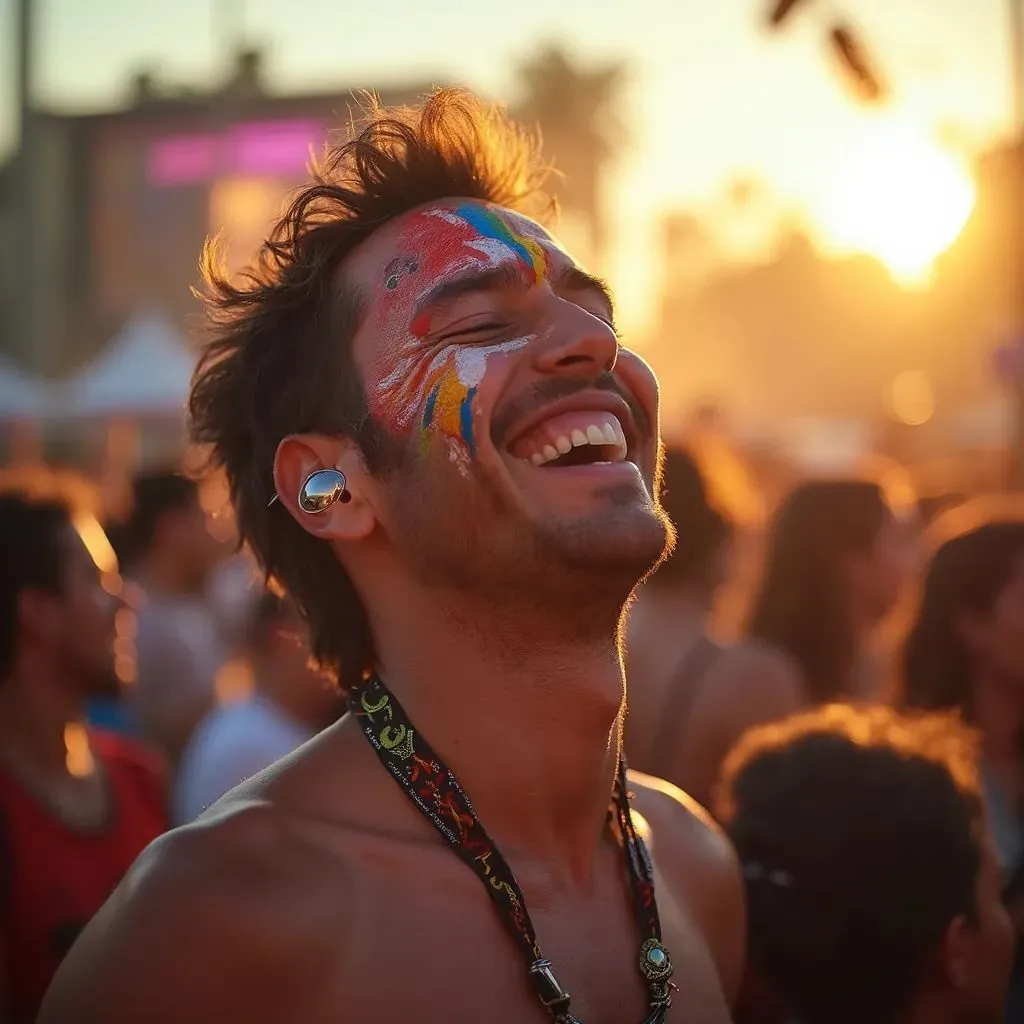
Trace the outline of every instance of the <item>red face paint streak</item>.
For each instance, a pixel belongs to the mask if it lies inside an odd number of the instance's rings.
[[[472,446],[460,428],[460,418],[452,413],[463,399],[472,400],[469,382],[461,380],[456,364],[457,343],[437,351],[426,339],[430,328],[430,311],[414,316],[417,303],[440,282],[472,266],[487,268],[508,260],[523,263],[521,251],[523,244],[536,265],[544,262],[532,253],[553,248],[553,243],[537,226],[517,216],[513,224],[520,248],[505,244],[502,239],[482,232],[452,209],[434,208],[409,215],[397,241],[398,255],[386,265],[374,294],[375,322],[382,350],[376,366],[379,385],[370,391],[371,409],[397,434],[418,423],[468,447]],[[424,419],[429,402],[434,413]]]

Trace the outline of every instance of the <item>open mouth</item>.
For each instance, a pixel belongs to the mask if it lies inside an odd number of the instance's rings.
[[[618,417],[613,412],[593,410],[575,410],[557,415],[541,423],[514,441],[509,448],[510,454],[539,468],[558,468],[574,466],[609,465],[627,461],[628,445],[623,427]]]

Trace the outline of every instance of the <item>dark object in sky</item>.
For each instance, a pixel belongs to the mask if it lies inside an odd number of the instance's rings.
[[[769,22],[772,27],[778,27],[790,14],[795,6],[803,0],[777,0],[773,8],[769,18]]]
[[[829,34],[830,46],[839,60],[843,69],[860,99],[870,102],[878,102],[885,98],[886,89],[878,73],[874,68],[863,45],[852,29],[841,24],[833,27]]]

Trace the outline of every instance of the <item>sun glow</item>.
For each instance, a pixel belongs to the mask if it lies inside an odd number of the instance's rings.
[[[876,129],[860,146],[855,146],[827,195],[817,218],[829,246],[843,252],[858,252],[879,258],[897,280],[908,285],[920,285],[928,282],[935,259],[955,242],[971,213],[975,200],[975,186],[967,171],[954,156],[937,144],[905,127],[893,124]]]

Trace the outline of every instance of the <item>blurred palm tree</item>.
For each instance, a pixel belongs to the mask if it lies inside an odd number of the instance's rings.
[[[522,98],[514,113],[519,120],[539,127],[543,135],[545,152],[561,175],[552,185],[564,209],[580,214],[587,223],[593,257],[599,262],[607,249],[608,231],[602,188],[605,172],[630,138],[618,110],[627,70],[625,63],[613,62],[595,67],[580,67],[559,45],[551,45],[520,64],[518,71],[522,86]]]
[[[862,40],[852,27],[842,22],[834,22],[829,29],[827,38],[830,51],[837,60],[845,81],[854,91],[858,98],[865,102],[879,102],[887,98],[887,89],[880,73],[874,65]],[[775,0],[769,12],[768,21],[771,29],[778,30],[792,15],[795,8],[807,0]]]

